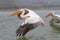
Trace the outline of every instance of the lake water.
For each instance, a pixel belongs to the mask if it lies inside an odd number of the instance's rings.
[[[15,31],[20,25],[23,21],[18,18],[17,16],[13,17],[9,16],[10,12],[11,13],[15,11],[0,11],[0,40],[18,40],[19,38],[20,37],[16,37]],[[60,40],[60,34],[54,31],[56,30],[53,30],[53,27],[52,29],[49,23],[50,19],[51,20],[50,16],[48,19],[43,18],[47,15],[45,14],[49,14],[47,13],[51,11],[49,10],[34,10],[35,12],[41,16],[44,21],[45,21],[46,25],[45,27],[37,27],[37,28],[30,31],[25,35],[26,38],[30,37],[32,37],[28,39],[31,40]],[[56,12],[54,13],[60,14],[60,10],[52,10]]]

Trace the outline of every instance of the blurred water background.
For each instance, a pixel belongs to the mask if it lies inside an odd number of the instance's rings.
[[[50,8],[55,9],[60,9],[60,0],[0,0],[0,9],[13,9],[20,8],[24,8],[37,9],[43,9],[45,8],[52,9]]]
[[[60,14],[60,0],[0,0],[0,40],[18,40],[18,39],[20,40],[19,37],[16,37],[15,30],[21,25],[22,22],[24,22],[21,20],[16,16],[14,17],[9,16],[10,15],[10,13],[15,12],[16,10],[20,8],[28,8],[34,10],[38,15],[40,15],[45,22],[46,23],[46,26],[45,27],[37,27],[36,29],[30,31],[26,35],[25,37],[28,38],[28,40],[60,40],[60,33],[58,31],[56,31],[50,26],[49,21],[51,20],[51,17],[48,18],[48,19],[43,18],[46,16],[46,14],[48,14],[48,12],[50,12],[52,9],[54,9],[53,11],[55,11],[56,14]],[[42,11],[41,9],[43,9]],[[45,10],[46,8],[47,10]],[[48,9],[50,9],[49,11]],[[57,9],[56,11],[55,9]],[[29,38],[28,37],[29,37]],[[30,37],[31,37],[31,38]]]
[[[10,10],[6,11],[0,11],[0,40],[18,40],[19,38],[18,36],[17,38],[15,32],[16,30],[20,25],[23,21],[18,18],[17,16],[13,17],[9,16],[9,14],[16,11],[17,10],[11,11],[13,10]],[[45,27],[37,27],[37,28],[32,30],[27,33],[25,37],[28,37],[26,38],[30,37],[32,37],[28,39],[31,40],[60,40],[60,33],[56,32],[54,31],[56,30],[52,30],[54,29],[50,26],[49,21],[51,20],[50,16],[48,19],[46,19],[43,17],[47,15],[45,14],[49,14],[47,13],[51,11],[49,10],[34,10],[35,12],[41,16],[44,21],[45,21],[46,25]],[[56,12],[54,13],[60,14],[60,10],[52,10]]]

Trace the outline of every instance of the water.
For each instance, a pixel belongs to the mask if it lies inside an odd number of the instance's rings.
[[[22,20],[20,20],[17,16],[13,17],[9,16],[10,12],[11,13],[15,11],[0,11],[0,40],[18,40],[19,38],[20,37],[16,37],[15,30],[19,27],[22,22]],[[27,33],[25,37],[29,39],[30,40],[60,40],[60,34],[55,32],[54,33],[55,29],[54,31],[52,27],[51,29],[49,22],[51,20],[50,16],[48,19],[45,19],[44,16],[46,16],[46,13],[47,15],[50,10],[33,10],[36,12],[41,16],[44,21],[45,21],[46,25],[45,27],[37,27],[37,28],[32,30]],[[60,11],[60,10],[54,10],[56,14],[57,12],[59,15]],[[31,38],[28,38],[29,37]]]

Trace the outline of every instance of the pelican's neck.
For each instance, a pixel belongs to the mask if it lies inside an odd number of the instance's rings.
[[[19,14],[17,15],[19,19],[21,19],[20,15],[22,14]]]
[[[27,16],[24,16],[30,12],[28,10],[24,10],[26,11],[22,12],[22,14],[18,14],[18,16],[17,14],[18,18],[22,19],[23,17],[23,19]]]

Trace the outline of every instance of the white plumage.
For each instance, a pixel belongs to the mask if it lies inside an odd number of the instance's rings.
[[[25,19],[25,23],[35,23],[40,22],[44,23],[44,22],[40,16],[38,14],[31,10],[27,9],[24,9],[29,11],[29,13],[25,15],[28,16],[29,16],[29,17]]]

